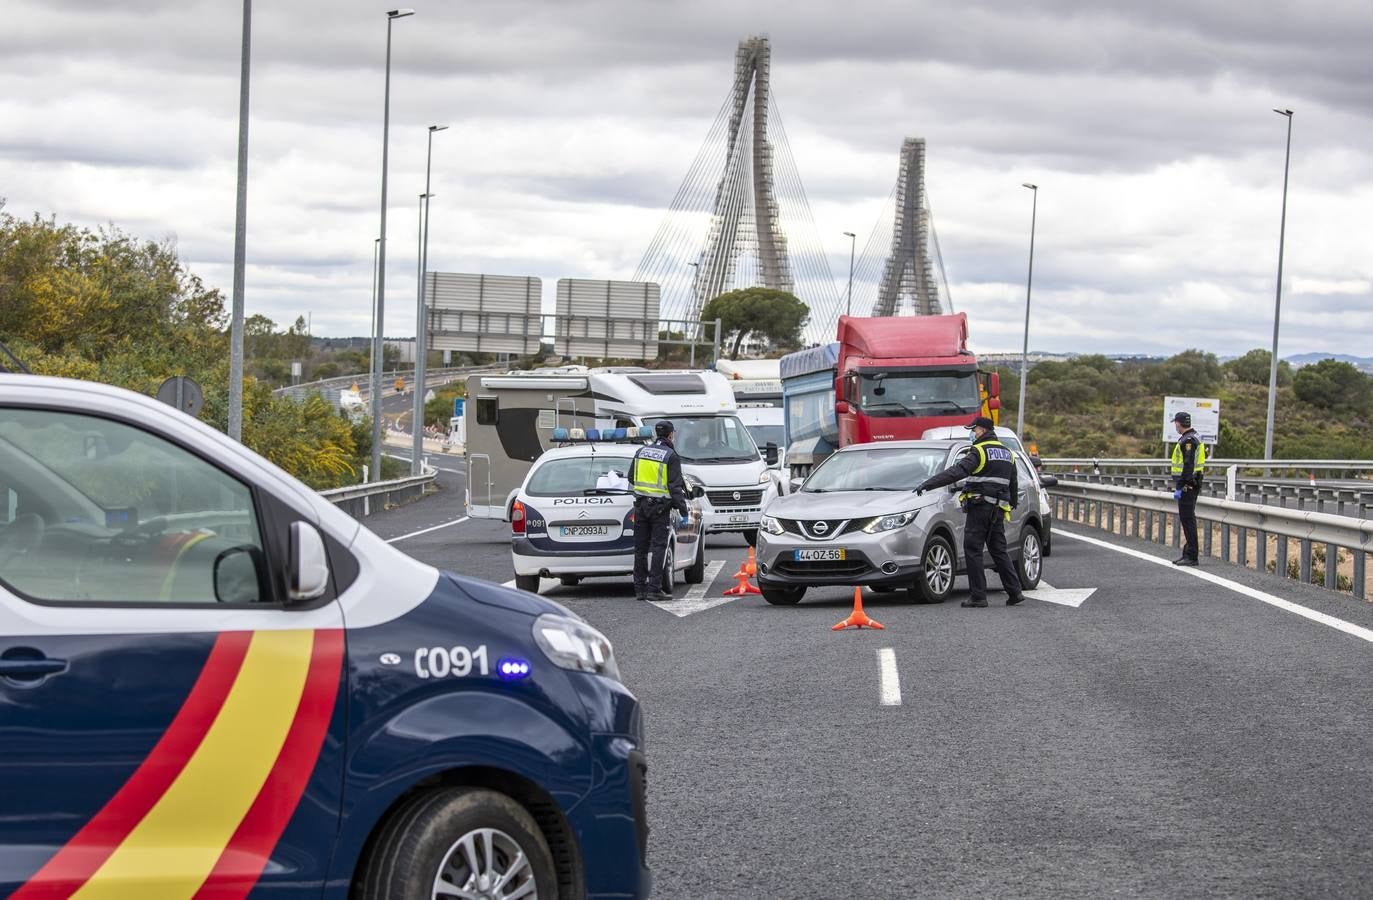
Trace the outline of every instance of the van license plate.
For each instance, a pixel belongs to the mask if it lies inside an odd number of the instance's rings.
[[[605,525],[572,525],[570,526],[560,526],[560,536],[565,537],[604,537],[609,535],[609,527]]]
[[[842,548],[825,548],[821,549],[794,549],[794,561],[842,561],[846,559],[846,550]]]

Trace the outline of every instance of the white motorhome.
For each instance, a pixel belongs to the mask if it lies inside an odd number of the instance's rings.
[[[779,448],[778,456],[785,457],[784,414],[780,373],[780,360],[742,360],[720,359],[715,365],[716,370],[726,377],[738,403],[737,414],[760,448],[765,448],[770,444]],[[774,481],[780,492],[784,492],[786,483],[781,474],[785,469],[785,460],[780,458],[774,467]]]
[[[599,368],[572,374],[528,372],[470,375],[467,382],[467,402],[464,409],[468,464],[467,515],[508,520],[514,496],[535,459],[551,446],[554,428],[610,429],[652,426],[664,418],[675,425],[674,443],[685,473],[699,479],[707,490],[702,502],[706,532],[739,532],[752,542],[764,507],[777,493],[766,459],[737,415],[736,399],[725,377],[717,372],[684,371],[655,371],[633,368]]]

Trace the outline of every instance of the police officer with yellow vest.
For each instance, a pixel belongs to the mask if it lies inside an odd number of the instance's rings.
[[[1019,604],[1025,599],[1020,580],[1008,551],[1005,533],[1005,522],[1017,504],[1018,481],[1013,450],[996,440],[994,421],[980,415],[968,426],[973,444],[952,466],[930,477],[915,489],[917,494],[964,480],[964,492],[959,496],[966,515],[963,545],[970,596],[961,606],[977,608],[987,607],[986,581],[982,552],[985,544],[1008,597],[1007,606]]]
[[[1173,417],[1174,427],[1180,436],[1172,452],[1170,469],[1175,485],[1174,497],[1178,502],[1180,523],[1184,538],[1182,554],[1173,564],[1180,566],[1195,566],[1199,564],[1196,516],[1195,512],[1197,500],[1202,486],[1203,473],[1206,460],[1206,448],[1197,432],[1193,428],[1190,414],[1181,410]]]
[[[684,519],[688,514],[687,495],[680,460],[673,447],[672,436],[674,429],[672,421],[662,420],[655,425],[656,441],[636,452],[631,465],[631,479],[635,500],[635,558],[633,576],[636,599],[656,601],[673,599],[673,595],[664,588],[672,574],[663,572],[667,546],[673,535],[671,511],[675,508]]]

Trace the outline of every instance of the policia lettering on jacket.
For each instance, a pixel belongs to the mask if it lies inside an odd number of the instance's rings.
[[[1020,581],[1007,547],[1005,526],[1018,496],[1018,483],[1014,452],[995,439],[994,424],[991,419],[979,415],[969,426],[974,444],[953,465],[929,478],[916,488],[917,493],[963,481],[964,489],[959,498],[966,515],[963,546],[970,597],[960,605],[967,607],[987,607],[986,582],[982,552],[985,544],[1008,597],[1006,605],[1017,605],[1025,599]]]
[[[1180,566],[1195,566],[1199,565],[1196,515],[1195,511],[1197,500],[1201,490],[1206,457],[1206,448],[1199,435],[1192,427],[1191,416],[1186,412],[1178,412],[1174,418],[1175,428],[1180,436],[1172,451],[1170,471],[1174,481],[1174,496],[1179,506],[1179,523],[1184,537],[1182,554],[1173,564]]]
[[[672,509],[684,517],[688,515],[686,488],[679,458],[673,447],[672,436],[674,429],[672,422],[664,420],[655,425],[656,442],[642,448],[635,454],[631,466],[631,479],[635,500],[635,556],[633,578],[636,598],[640,600],[669,600],[674,597],[666,587],[670,584],[671,572],[665,570],[665,558],[668,545],[672,538]]]

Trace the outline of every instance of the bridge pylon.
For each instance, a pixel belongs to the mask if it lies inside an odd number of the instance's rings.
[[[872,312],[872,316],[893,316],[907,312],[917,315],[938,315],[947,312],[947,300],[941,297],[930,254],[930,219],[925,190],[925,139],[908,136],[903,142],[896,191],[896,202],[890,254],[885,262],[876,300]]]

